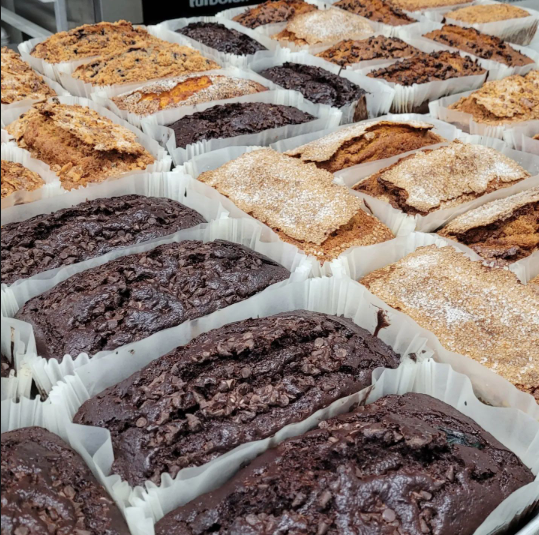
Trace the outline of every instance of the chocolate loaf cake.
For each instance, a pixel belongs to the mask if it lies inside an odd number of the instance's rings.
[[[28,427],[1,434],[1,467],[2,535],[44,535],[48,534],[83,535],[129,535],[130,531],[118,507],[98,482],[81,457],[56,435],[40,427]]]
[[[234,103],[216,106],[184,117],[169,126],[175,133],[177,147],[184,148],[190,144],[204,140],[234,137],[249,134],[254,134],[269,129],[290,125],[300,124],[312,121],[315,117],[292,106],[278,105],[267,103],[253,102],[255,103]]]
[[[139,195],[127,195],[118,197],[97,199],[85,202],[73,207],[62,209],[50,214],[39,215],[24,221],[7,224],[2,228],[1,247],[1,282],[7,284],[59,267],[72,264],[103,255],[112,250],[133,245],[175,233],[180,230],[192,227],[205,222],[204,218],[197,212],[170,199],[147,197]]]
[[[371,372],[378,367],[397,368],[400,357],[380,340],[347,319],[309,311],[294,311],[263,318],[246,320],[230,324],[197,337],[190,343],[156,360],[118,385],[110,388],[83,404],[74,419],[77,423],[108,428],[111,433],[115,455],[112,470],[133,485],[141,485],[147,478],[159,484],[161,474],[167,472],[174,476],[184,467],[202,465],[244,443],[269,437],[290,423],[301,421],[336,400],[359,391],[371,384]]]
[[[284,267],[244,246],[222,240],[212,242],[188,241],[166,244],[142,253],[125,256],[73,276],[44,293],[29,300],[16,314],[17,319],[30,323],[34,330],[38,354],[47,359],[62,359],[65,354],[77,355],[82,352],[91,355],[104,350],[113,350],[123,345],[143,339],[157,332],[205,315],[248,298],[273,284],[287,279],[290,274]]]
[[[260,4],[254,6],[234,17],[233,20],[246,27],[254,29],[268,24],[285,22],[292,18],[293,16],[316,10],[316,6],[301,0],[269,0]]]
[[[427,395],[411,394],[387,396],[355,411],[320,423],[318,429],[288,440],[261,455],[221,488],[202,496],[170,513],[156,524],[156,535],[204,535],[212,533],[261,535],[283,533],[327,535],[358,534],[378,535],[401,534],[471,535],[493,510],[514,491],[533,481],[534,475],[517,457],[476,423],[450,406]]]

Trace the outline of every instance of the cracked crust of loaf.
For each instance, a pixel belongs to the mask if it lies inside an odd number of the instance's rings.
[[[533,70],[524,76],[518,75],[513,75],[500,80],[486,82],[480,89],[450,105],[448,108],[471,114],[475,122],[484,124],[499,125],[514,123],[531,120],[539,119],[539,71]]]
[[[2,199],[18,191],[33,191],[40,188],[45,185],[44,180],[35,172],[28,169],[19,163],[3,160],[1,160],[1,197]]]
[[[491,264],[502,266],[512,263],[528,256],[539,249],[539,186],[502,199],[495,200],[459,216],[452,221],[438,233],[442,236],[458,241],[467,245]]]
[[[350,194],[347,189],[333,183],[333,175],[310,164],[305,163],[270,149],[262,149],[245,154],[213,171],[202,173],[197,179],[208,184],[230,199],[241,209],[269,226],[286,241],[323,261],[333,259],[350,247],[358,245],[370,245],[393,239],[393,234],[385,225],[364,211],[361,199]]]
[[[347,11],[374,21],[394,26],[398,26],[409,25],[418,21],[410,17],[398,8],[382,0],[341,0],[333,5]]]
[[[320,168],[333,173],[352,166],[393,156],[430,145],[446,141],[445,139],[432,132],[433,124],[415,121],[403,122],[381,121],[374,121],[366,123],[352,125],[292,150],[286,151],[287,155],[297,157],[306,162],[313,162]]]
[[[154,157],[138,142],[135,134],[129,130],[100,115],[92,109],[76,105],[66,105],[54,100],[47,103],[36,105],[7,127],[8,132],[15,137],[17,144],[31,153],[34,158],[45,161],[59,177],[64,188],[69,190],[93,182],[100,182],[108,178],[115,177],[130,171],[142,170],[155,161]]]
[[[74,78],[90,84],[98,86],[129,83],[183,75],[189,73],[208,71],[222,68],[219,64],[203,56],[196,49],[155,39],[150,42],[125,49],[121,54],[114,54],[102,57],[78,67],[72,74]]]
[[[482,33],[474,28],[470,28],[447,24],[441,28],[426,34],[423,37],[454,47],[482,58],[498,62],[510,66],[523,66],[534,62],[532,59],[519,52],[506,43],[500,38]]]
[[[531,16],[529,12],[516,6],[501,3],[501,4],[478,5],[468,6],[450,12],[445,15],[446,18],[474,24],[475,23],[484,23],[501,21]]]
[[[114,23],[106,22],[84,25],[65,32],[56,33],[41,43],[37,44],[32,51],[31,55],[51,63],[58,63],[111,54],[119,54],[127,48],[155,39],[144,29],[135,27],[129,22],[122,20]]]
[[[406,11],[414,11],[449,6],[464,4],[467,0],[388,0],[390,4],[399,8]]]
[[[425,215],[437,210],[451,208],[502,188],[508,187],[531,176],[528,172],[508,157],[489,147],[453,142],[450,145],[430,150],[421,151],[405,157],[394,164],[375,173],[355,185],[354,189],[389,202],[394,207],[412,215]]]
[[[192,106],[202,103],[218,100],[224,100],[266,91],[269,89],[252,80],[219,75],[187,75],[179,77],[163,80],[128,93],[111,98],[119,109],[140,115],[149,115],[165,109],[170,109],[183,106]]]
[[[355,64],[361,61],[386,58],[388,59],[408,57],[421,52],[420,50],[395,37],[386,37],[380,35],[361,40],[344,40],[325,50],[317,54],[317,56],[343,67]]]
[[[292,42],[299,46],[311,45],[336,42],[343,39],[364,38],[371,36],[374,30],[366,20],[337,8],[331,8],[326,10],[317,10],[295,16],[289,21],[285,29],[281,32],[272,36],[273,39],[284,42]]]
[[[519,281],[515,274],[506,269],[487,266],[478,261],[473,261],[450,246],[442,247],[428,246],[419,248],[399,261],[368,275],[359,281],[390,306],[405,313],[414,319],[418,324],[434,333],[445,348],[469,357],[486,366],[511,382],[520,389],[533,395],[539,401],[539,361],[534,358],[539,341],[539,294]]]
[[[20,55],[6,47],[2,47],[1,52],[1,104],[9,104],[27,99],[38,100],[45,100],[50,97],[55,96],[56,92],[46,84],[42,77],[35,73],[29,65],[21,59]]]
[[[319,8],[302,0],[270,0],[258,5],[254,6],[233,18],[234,21],[238,22],[246,27],[254,29],[267,24],[285,22],[292,18],[293,16],[313,11]]]

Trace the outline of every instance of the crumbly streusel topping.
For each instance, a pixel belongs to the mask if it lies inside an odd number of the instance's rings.
[[[446,14],[446,18],[471,23],[485,23],[526,17],[531,16],[529,12],[516,6],[500,3],[499,4],[477,5],[469,6],[461,8]]]
[[[1,160],[1,197],[3,198],[18,191],[33,191],[45,185],[44,180],[36,173],[28,169],[19,163],[3,160]]]
[[[467,0],[388,0],[391,4],[401,9],[408,11],[416,11],[425,9],[429,9],[447,6],[458,5],[463,3]]]

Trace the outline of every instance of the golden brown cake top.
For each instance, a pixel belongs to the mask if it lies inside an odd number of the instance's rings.
[[[4,198],[18,191],[33,191],[45,185],[44,180],[36,173],[26,168],[22,164],[4,160],[1,160],[1,198]]]
[[[428,131],[432,129],[433,125],[425,122],[413,121],[386,121],[380,120],[354,124],[338,130],[328,135],[286,152],[287,155],[294,156],[298,156],[304,161],[321,162],[329,159],[348,141],[362,137],[375,136],[376,134],[372,132],[376,127],[383,126],[397,126],[404,125],[409,126],[415,129]]]
[[[514,161],[490,147],[453,142],[447,146],[431,150],[420,151],[379,172],[378,181],[393,189],[398,188],[406,193],[406,205],[419,212],[426,213],[442,207],[445,208],[465,202],[467,195],[477,196],[486,193],[493,183],[500,184],[495,189],[509,183],[518,181],[530,176],[528,172]],[[369,182],[369,177],[361,182]]]
[[[506,269],[488,267],[477,261],[473,261],[450,246],[443,247],[430,246],[419,248],[399,261],[366,276],[360,282],[390,306],[407,314],[423,327],[434,333],[445,348],[472,358],[488,367],[524,390],[531,391],[539,386],[539,360],[531,356],[536,354],[539,341],[539,295],[528,286],[523,285],[512,272]]]
[[[245,79],[213,74],[203,75],[194,75],[190,74],[178,77],[162,80],[130,92],[111,98],[119,109],[142,115],[148,115],[165,109],[169,109],[181,106],[191,106],[207,102],[233,98],[265,91],[268,89],[257,82]]]
[[[41,43],[37,44],[31,52],[32,56],[43,59],[50,63],[58,63],[105,55],[118,54],[126,48],[142,44],[154,39],[146,30],[134,26],[129,22],[122,20],[114,23],[106,22],[84,25],[65,32],[56,33]]]
[[[532,203],[539,202],[539,187],[535,187],[528,190],[523,191],[505,198],[494,200],[467,212],[455,218],[438,233],[445,236],[464,233],[472,229],[508,219],[520,208]]]
[[[28,64],[21,59],[19,54],[6,47],[2,47],[1,52],[1,100],[2,104],[8,104],[26,99],[39,100],[43,100],[56,95],[56,92],[46,84],[42,77],[35,73]]]
[[[464,7],[450,12],[445,15],[448,19],[457,20],[468,23],[484,23],[493,22],[526,17],[530,16],[529,12],[516,6],[505,4],[487,4],[485,5],[476,5]]]
[[[331,8],[326,10],[318,10],[294,16],[288,23],[285,30],[278,34],[273,36],[274,39],[294,42],[301,44],[314,45],[324,43],[330,43],[341,40],[346,39],[367,37],[373,33],[373,28],[368,22],[360,17],[336,8]]]
[[[296,15],[316,10],[316,6],[301,0],[269,0],[261,4],[254,6],[233,18],[233,20],[238,22],[244,26],[254,29],[267,24],[284,22]]]
[[[539,290],[539,276],[538,274],[535,278],[531,279],[528,283],[528,285],[532,286]]]
[[[173,43],[157,40],[142,46],[136,46],[129,48],[122,53],[102,57],[78,67],[74,72],[72,76],[87,83],[100,86],[104,85],[121,84],[176,76],[221,68],[219,64],[203,56],[195,49]]]
[[[452,104],[450,108],[472,114],[475,121],[494,125],[512,122],[520,122],[539,118],[539,71],[535,70],[529,72],[526,76],[516,75],[510,76],[503,79],[487,82],[480,88],[467,97],[463,97],[457,102]]]
[[[217,189],[224,195],[232,199],[239,208],[250,213],[256,218],[298,240],[319,244],[323,243],[331,233],[347,223],[362,207],[362,200],[350,194],[346,188],[333,184],[333,174],[319,169],[313,164],[306,164],[270,149],[260,149],[243,155],[213,171],[205,172],[198,179]]]
[[[457,5],[467,3],[465,0],[388,0],[391,4],[401,9],[408,11],[414,11],[449,6]]]
[[[375,21],[393,26],[399,26],[411,24],[417,22],[398,8],[383,0],[339,0],[335,6],[355,14]]]

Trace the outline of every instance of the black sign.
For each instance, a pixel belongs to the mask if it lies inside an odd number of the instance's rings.
[[[144,12],[144,20],[145,24],[153,24],[161,22],[164,20],[187,17],[208,16],[214,15],[220,11],[231,8],[251,5],[261,3],[262,0],[180,0],[176,2],[155,2],[155,0],[143,0]]]

